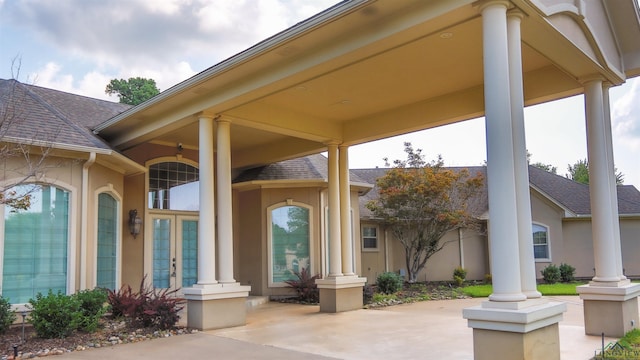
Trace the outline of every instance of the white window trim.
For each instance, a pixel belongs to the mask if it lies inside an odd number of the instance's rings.
[[[379,247],[380,239],[380,229],[378,225],[372,225],[365,224],[361,225],[361,248],[363,252],[379,252],[380,250],[380,245]],[[364,228],[375,228],[376,230],[376,247],[374,248],[365,248],[365,241]]]
[[[273,277],[272,240],[272,230],[271,226],[272,222],[272,210],[282,207],[289,206],[296,206],[304,208],[309,211],[309,268],[310,274],[315,273],[315,260],[314,262],[315,252],[314,250],[315,246],[313,232],[314,230],[313,225],[314,221],[313,212],[313,207],[307,204],[293,201],[286,201],[271,205],[266,209],[267,221],[266,220],[267,228],[267,256],[268,278],[268,287],[278,288],[287,287],[288,285],[283,282],[273,282]]]
[[[545,224],[536,222],[532,222],[533,225],[535,225],[543,227],[546,229],[547,239],[547,249],[548,257],[546,258],[535,258],[535,251],[534,254],[534,259],[537,264],[537,262],[544,263],[548,263],[552,262],[551,240],[551,231],[550,227]],[[532,237],[533,235],[533,228],[532,230]],[[535,248],[534,244],[531,245]]]
[[[103,193],[111,195],[116,201],[117,205],[116,232],[117,236],[116,243],[116,290],[120,289],[121,285],[122,243],[122,234],[123,230],[122,226],[123,222],[122,215],[122,197],[118,192],[114,190],[112,184],[97,189],[94,193],[94,206],[95,222],[93,238],[93,253],[91,257],[94,259],[94,265],[92,271],[92,288],[97,287],[97,266],[98,261],[97,257],[98,249],[98,224],[97,220],[98,216],[99,199],[99,195]],[[89,254],[85,254],[86,258],[90,258]],[[87,269],[81,269],[81,271],[85,271]]]
[[[79,191],[76,187],[57,179],[49,179],[44,175],[41,180],[36,183],[32,182],[23,182],[24,185],[35,184],[40,184],[59,188],[69,192],[69,209],[67,251],[67,287],[66,291],[67,295],[73,294],[76,290],[75,286],[77,269],[76,267],[77,235],[76,227],[78,226],[78,221],[77,216],[79,204],[75,202]],[[0,205],[0,289],[3,289],[2,276],[4,256],[4,244],[5,224],[4,220],[5,210],[5,205]],[[16,311],[29,311],[25,303],[12,304],[12,308]],[[1,186],[6,186],[19,183],[22,179],[20,177],[3,181]]]

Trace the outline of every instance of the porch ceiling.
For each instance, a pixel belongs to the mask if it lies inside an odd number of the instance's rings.
[[[483,115],[482,22],[478,11],[469,0],[420,0],[386,1],[346,1],[314,18],[249,49],[168,90],[159,96],[106,123],[98,129],[101,135],[122,151],[148,141],[198,148],[197,114],[206,113],[231,119],[233,167],[240,168],[259,165],[325,150],[325,143],[331,141],[352,145],[472,118]],[[525,101],[527,105],[557,99],[582,92],[579,77],[600,73],[616,85],[624,80],[561,36],[528,1],[515,1],[527,14],[522,23],[522,49]]]

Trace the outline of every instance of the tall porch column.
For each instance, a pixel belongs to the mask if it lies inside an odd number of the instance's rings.
[[[492,279],[493,283],[493,292],[490,296],[490,301],[519,301],[527,299],[521,289],[517,213],[513,133],[511,116],[509,64],[506,13],[508,2],[504,1],[488,2],[482,10],[483,30],[484,82],[487,154],[487,177],[489,204],[489,225]]]
[[[607,142],[606,146],[609,169],[608,173],[609,177],[609,184],[611,195],[610,194],[612,209],[612,221],[614,228],[614,243],[616,247],[615,253],[616,257],[616,267],[618,276],[623,280],[628,278],[624,275],[624,271],[622,261],[622,256],[620,232],[617,189],[614,158],[612,140],[611,117],[609,91],[610,85],[609,83],[605,83],[603,87],[604,114],[605,118],[604,124],[605,126],[605,138]]]
[[[183,288],[182,291],[187,302],[187,326],[201,330],[206,330],[238,326],[246,324],[246,299],[249,294],[250,286],[242,286],[233,280],[233,260],[231,222],[231,215],[229,123],[222,121],[223,125],[218,124],[218,177],[219,211],[222,216],[217,219],[221,239],[219,251],[221,283],[216,280],[216,265],[215,236],[216,222],[214,196],[215,183],[214,178],[214,157],[213,116],[201,115],[199,119],[199,166],[200,216],[198,224],[198,282],[192,287]]]
[[[223,283],[236,283],[233,274],[233,234],[232,211],[232,191],[230,129],[230,121],[217,118],[217,138],[217,174],[218,214],[218,246],[219,282]]]
[[[352,249],[350,242],[350,210],[348,201],[349,191],[347,147],[342,147],[339,152],[337,143],[329,143],[328,148],[328,175],[329,235],[329,273],[326,278],[316,280],[320,298],[320,311],[332,313],[360,309],[363,305],[363,287],[367,278],[361,278],[353,274]]]
[[[351,200],[350,181],[348,159],[348,146],[339,146],[339,174],[340,196],[341,231],[342,255],[342,271],[345,276],[355,276],[353,260],[353,246],[351,210]]]
[[[478,6],[482,16],[483,35],[484,86],[487,153],[487,179],[489,203],[489,241],[493,291],[488,300],[477,306],[464,309],[463,316],[473,330],[474,359],[560,359],[559,335],[558,324],[566,308],[566,304],[536,297],[529,285],[531,270],[528,265],[523,267],[521,259],[528,261],[533,259],[532,253],[522,252],[529,243],[520,222],[531,222],[530,210],[520,213],[530,203],[524,143],[522,87],[520,48],[519,15],[511,16],[507,27],[507,10],[511,5],[511,1],[490,0],[478,2]],[[530,294],[530,299],[523,293],[526,289]]]
[[[214,167],[213,116],[199,116],[199,186],[200,220],[198,224],[198,279],[197,284],[202,285],[217,284],[216,276],[215,227]]]
[[[329,277],[336,277],[343,276],[342,269],[341,240],[341,233],[340,198],[339,173],[338,144],[328,144],[328,184],[329,232]]]
[[[508,12],[507,21],[507,29],[509,60],[510,95],[511,101],[511,117],[513,141],[517,213],[518,238],[520,269],[520,276],[522,292],[529,298],[541,298],[541,293],[537,291],[535,263],[533,246],[531,206],[529,184],[529,178],[526,143],[524,117],[523,82],[521,52],[521,41],[520,24],[524,15],[518,8]]]
[[[639,320],[638,299],[640,295],[640,284],[632,284],[622,273],[622,264],[616,190],[610,122],[608,91],[601,77],[597,76],[584,80],[588,159],[589,169],[589,185],[591,205],[592,239],[594,251],[595,275],[590,284],[576,287],[584,305],[585,333],[591,335],[599,335],[603,332],[606,336],[620,337],[635,327]]]
[[[585,82],[585,99],[588,157],[589,169],[589,185],[591,201],[592,227],[596,274],[592,281],[601,283],[617,282],[621,280],[618,274],[616,256],[616,247],[614,243],[613,207],[611,198],[610,177],[609,171],[614,168],[608,164],[606,132],[602,83],[602,79],[596,77]]]

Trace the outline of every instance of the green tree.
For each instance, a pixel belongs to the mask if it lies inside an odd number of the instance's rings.
[[[414,150],[411,143],[404,143],[407,160],[395,160],[392,168],[376,181],[379,194],[378,198],[367,203],[367,208],[371,210],[374,216],[379,219],[402,245],[405,251],[405,258],[409,282],[415,282],[418,274],[425,266],[429,258],[443,248],[446,242],[440,241],[447,232],[460,228],[475,228],[477,224],[470,209],[472,196],[483,186],[483,176],[479,174],[473,177],[465,170],[455,171],[444,168],[441,157],[429,163],[425,161],[420,149]],[[391,166],[386,158],[387,166]]]
[[[549,164],[545,164],[540,162],[535,162],[537,163],[530,164],[535,167],[546,171],[555,174],[557,174],[557,167],[553,166]]]
[[[568,165],[568,173],[566,177],[580,183],[585,184],[589,184],[589,167],[587,159],[579,160],[572,165]],[[624,175],[615,168],[614,167],[614,171],[616,180],[616,184],[620,185],[623,184],[624,179]]]
[[[138,77],[126,79],[112,79],[108,85],[106,86],[105,93],[110,95],[117,94],[119,98],[119,102],[122,103],[132,105],[137,105],[159,94],[160,90],[157,88],[155,80]]]

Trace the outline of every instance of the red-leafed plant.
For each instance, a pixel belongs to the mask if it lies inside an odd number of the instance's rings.
[[[178,312],[184,308],[185,299],[176,296],[179,289],[157,289],[150,286],[145,286],[146,276],[142,279],[138,293],[134,292],[129,285],[125,285],[118,290],[109,290],[108,295],[108,301],[111,307],[111,313],[113,318],[124,317],[137,326],[148,327],[164,330],[172,328],[179,320]]]
[[[298,279],[285,280],[284,282],[291,288],[295,289],[299,301],[309,303],[318,303],[319,299],[319,291],[315,282],[315,280],[319,278],[319,275],[311,276],[309,271],[305,268],[302,268],[300,272],[293,272]]]

